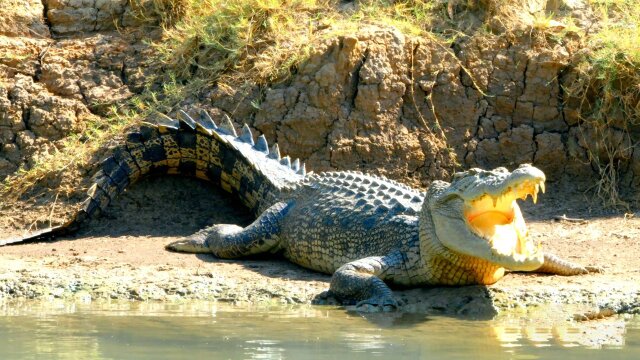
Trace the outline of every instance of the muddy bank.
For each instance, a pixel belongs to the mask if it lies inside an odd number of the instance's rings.
[[[312,303],[316,295],[328,288],[329,276],[312,272],[278,259],[266,258],[234,261],[217,259],[212,256],[171,253],[164,250],[165,245],[210,223],[234,223],[245,225],[252,220],[241,207],[234,206],[234,200],[198,181],[168,177],[148,180],[134,187],[112,205],[103,217],[87,225],[76,237],[51,243],[28,244],[0,248],[0,296],[7,298],[119,299],[173,301],[188,299],[214,300],[235,303]],[[584,206],[582,201],[553,200],[556,194],[552,194],[537,207],[526,206],[524,211],[532,234],[540,238],[546,249],[578,263],[603,266],[607,273],[570,277],[513,273],[491,286],[398,290],[396,294],[403,304],[404,310],[472,316],[490,316],[501,311],[548,304],[556,305],[555,310],[569,305],[566,316],[571,317],[577,311],[607,311],[633,313],[640,312],[640,262],[636,255],[640,245],[635,239],[640,235],[640,219],[607,215]],[[586,223],[553,222],[552,218],[563,213],[586,218]],[[202,200],[196,203],[192,202],[195,197]]]

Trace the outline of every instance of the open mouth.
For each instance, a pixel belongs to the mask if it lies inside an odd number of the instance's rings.
[[[474,233],[488,241],[493,251],[499,254],[513,257],[517,262],[536,255],[541,251],[540,246],[529,239],[527,228],[516,200],[520,199],[525,200],[530,196],[535,204],[537,200],[537,195],[540,190],[545,193],[544,178],[528,178],[511,185],[501,192],[496,194],[484,194],[470,200],[465,201],[464,214],[468,224]]]

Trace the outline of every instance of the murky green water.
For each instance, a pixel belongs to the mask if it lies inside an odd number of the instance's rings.
[[[618,317],[579,324],[562,320],[534,320],[530,317],[507,316],[487,321],[462,320],[443,317],[432,317],[419,314],[377,314],[365,317],[339,309],[315,307],[273,308],[250,308],[208,303],[193,303],[178,305],[140,303],[84,304],[41,302],[27,302],[19,304],[0,303],[0,359],[182,359],[366,359],[377,358],[410,359],[466,358],[481,359],[534,359],[538,358],[587,359],[640,359],[640,319]]]

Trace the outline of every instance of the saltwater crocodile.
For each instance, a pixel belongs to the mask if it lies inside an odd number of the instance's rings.
[[[228,116],[218,126],[204,110],[194,118],[181,111],[177,121],[158,113],[153,121],[128,134],[123,145],[116,147],[112,155],[102,162],[82,208],[68,223],[20,238],[5,241],[0,244],[55,237],[73,231],[84,221],[102,210],[129,185],[145,175],[153,173],[183,174],[211,181],[239,198],[256,216],[256,221],[244,228],[235,225],[217,224],[168,245],[169,250],[196,253],[212,253],[219,258],[237,258],[265,252],[280,252],[289,260],[304,267],[333,275],[329,292],[345,303],[355,303],[358,307],[390,310],[398,306],[388,285],[405,286],[491,284],[503,277],[505,270],[542,272],[564,275],[584,274],[599,269],[570,263],[543,251],[530,236],[516,201],[531,196],[535,203],[539,189],[544,192],[545,174],[534,166],[522,165],[510,173],[503,167],[489,171],[473,169],[455,174],[451,183],[435,180],[425,193],[382,177],[347,171],[306,174],[304,163],[281,156],[276,143],[270,150],[263,134],[255,140],[247,125],[238,136]]]

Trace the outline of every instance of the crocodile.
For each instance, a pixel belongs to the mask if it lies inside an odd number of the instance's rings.
[[[344,304],[355,304],[359,310],[393,310],[399,306],[389,286],[409,287],[447,285],[493,284],[505,275],[505,271],[531,271],[563,275],[574,275],[600,271],[597,267],[575,264],[543,251],[539,243],[530,236],[516,200],[531,197],[535,204],[539,190],[545,191],[545,174],[535,167],[525,164],[511,171],[501,167],[492,170],[472,169],[454,174],[451,182],[435,181],[424,192],[383,177],[352,171],[308,173],[304,164],[287,156],[281,156],[278,145],[269,146],[264,135],[255,138],[246,123],[238,135],[228,115],[218,125],[205,110],[190,114],[179,110],[176,120],[158,112],[133,132],[101,163],[81,209],[66,223],[17,238],[0,241],[0,245],[32,240],[50,239],[73,232],[85,221],[103,211],[116,196],[143,176],[156,173],[192,176],[212,182],[238,198],[255,216],[255,221],[246,227],[228,224],[215,224],[167,245],[167,250],[192,253],[211,253],[219,258],[234,259],[262,253],[281,253],[286,259],[303,267],[332,275],[328,292]]]

